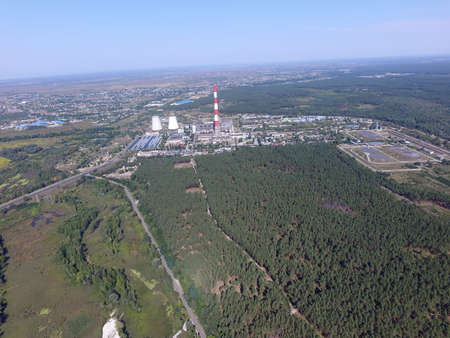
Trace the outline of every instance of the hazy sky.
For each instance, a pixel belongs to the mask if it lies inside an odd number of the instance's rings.
[[[249,1],[220,0],[198,1],[193,0],[177,1],[166,0],[150,1],[50,0],[0,0],[0,78],[5,78],[118,70],[144,69],[177,66],[250,63],[386,56],[404,56],[450,54],[450,0],[405,0],[347,1],[343,0]]]

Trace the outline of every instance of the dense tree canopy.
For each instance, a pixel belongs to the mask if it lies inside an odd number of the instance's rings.
[[[132,186],[139,201],[139,206],[176,276],[182,284],[189,303],[193,306],[208,334],[218,337],[261,337],[265,335],[295,337],[301,336],[310,337],[314,335],[314,330],[303,320],[290,314],[290,309],[286,298],[279,287],[266,279],[264,275],[250,259],[233,242],[226,239],[207,212],[206,200],[193,168],[174,169],[174,159],[143,160],[132,181]]]
[[[5,274],[8,261],[8,252],[5,246],[4,241],[2,236],[0,234],[0,336],[3,336],[3,331],[2,326],[5,322],[7,318],[6,310],[7,304],[5,285],[6,283],[6,278]]]
[[[326,333],[335,336],[375,335],[384,336],[395,334],[403,336],[444,336],[448,334],[449,294],[448,278],[450,267],[448,252],[449,238],[449,219],[432,217],[409,203],[396,200],[378,186],[387,182],[380,176],[360,167],[355,161],[340,153],[332,146],[324,144],[255,149],[245,149],[232,153],[197,158],[198,170],[208,196],[212,212],[219,225],[257,260],[264,265],[296,306],[301,311]]]

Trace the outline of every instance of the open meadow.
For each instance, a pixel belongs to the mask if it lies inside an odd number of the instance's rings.
[[[10,256],[6,277],[7,321],[3,328],[7,337],[98,337],[105,322],[114,308],[130,337],[168,337],[180,330],[186,317],[154,250],[147,239],[138,220],[120,189],[106,182],[91,179],[55,196],[50,196],[40,203],[30,204],[4,211],[0,221],[0,229]],[[79,280],[69,273],[60,257],[60,253],[67,240],[61,232],[84,206],[95,209],[96,215],[84,232],[82,238],[86,263],[93,267],[100,267],[106,271],[123,271],[130,290],[134,290],[137,299],[136,306],[121,300],[124,296],[117,288],[119,284],[107,286],[98,279]],[[72,202],[81,201],[82,206]]]

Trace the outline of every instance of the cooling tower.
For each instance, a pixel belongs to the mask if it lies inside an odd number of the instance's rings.
[[[161,122],[159,116],[152,116],[152,131],[160,131],[162,128]]]
[[[176,130],[180,127],[178,127],[178,123],[176,117],[177,116],[169,116],[168,129],[171,130]]]

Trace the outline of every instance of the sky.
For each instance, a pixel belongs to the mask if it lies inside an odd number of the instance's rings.
[[[184,1],[160,0],[130,1],[77,0],[72,1],[28,0],[0,0],[0,79],[111,71],[211,65],[250,64],[378,57],[407,56],[450,55],[450,0],[444,0],[384,0],[370,1],[322,0],[270,1],[234,0]]]

